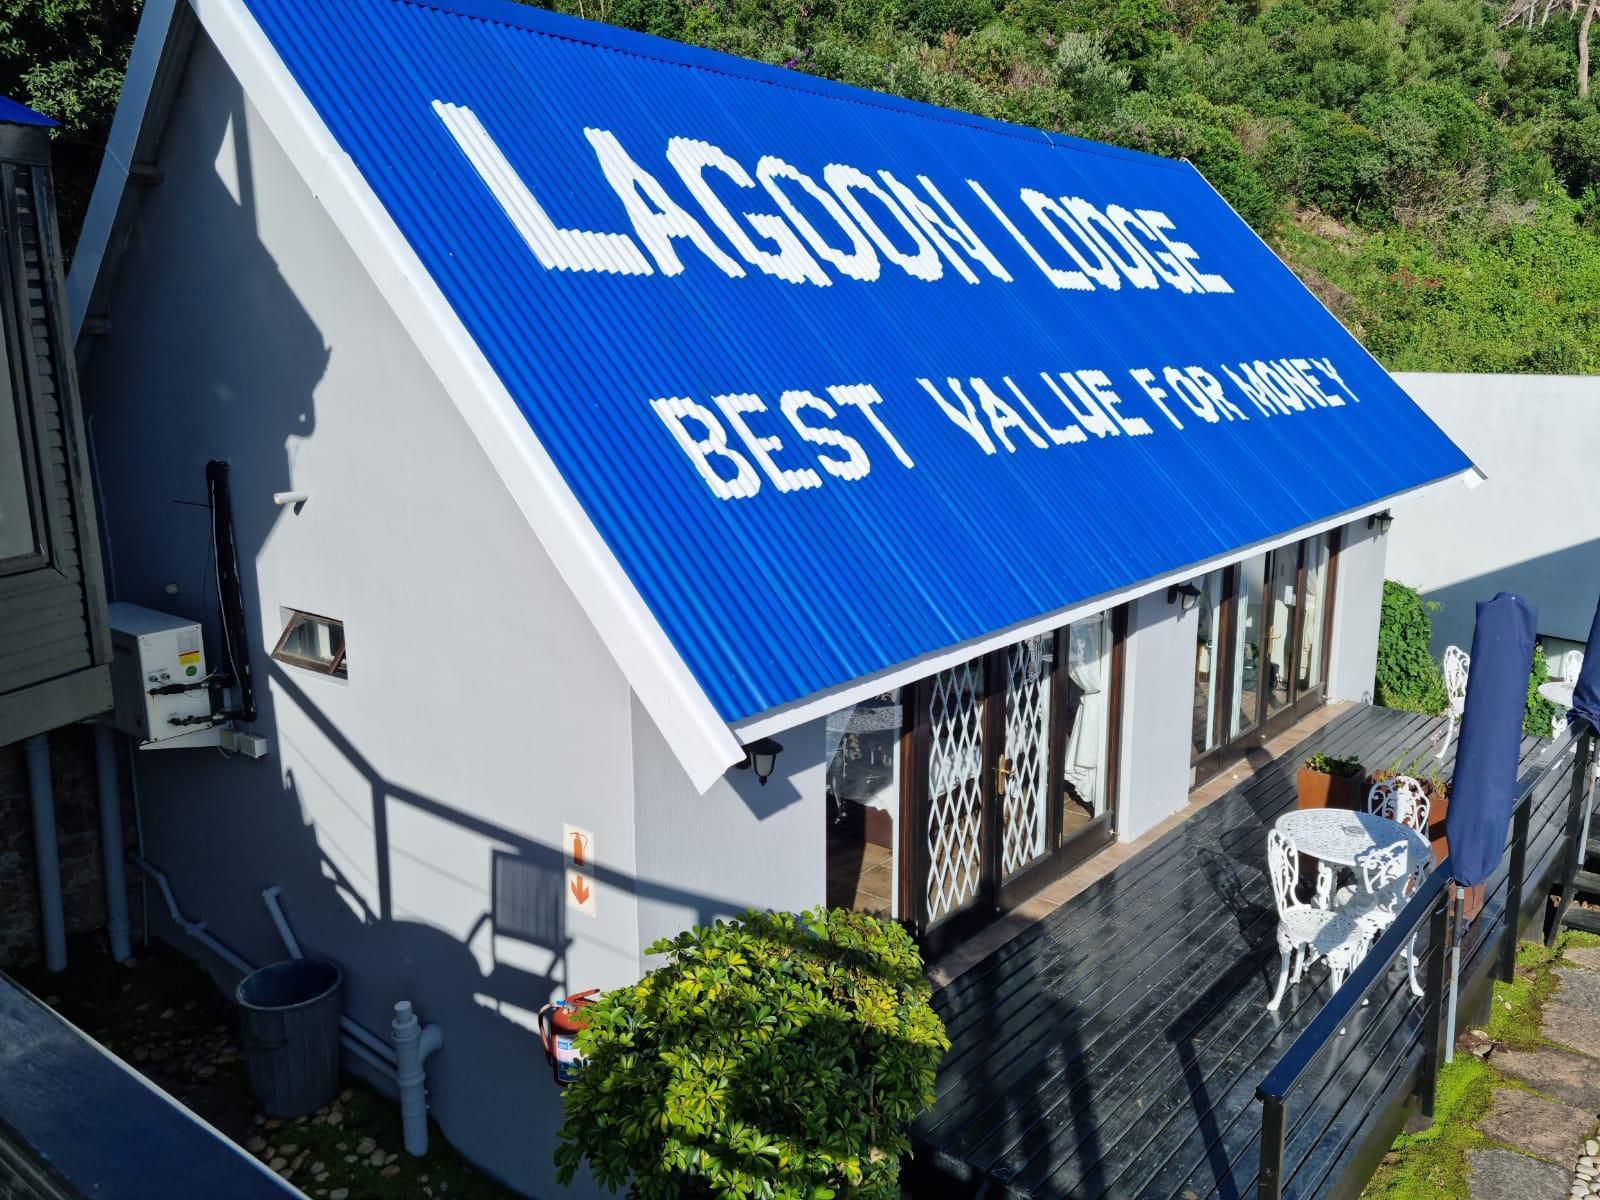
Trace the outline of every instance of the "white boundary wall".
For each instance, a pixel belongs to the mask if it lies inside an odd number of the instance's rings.
[[[1449,643],[1470,647],[1476,603],[1504,590],[1517,592],[1539,609],[1539,634],[1584,642],[1600,591],[1600,487],[1596,487],[1596,467],[1600,462],[1600,377],[1446,374],[1403,374],[1397,378],[1436,423],[1469,454],[1489,478],[1474,490],[1449,486],[1397,504],[1390,541],[1388,574],[1442,605],[1432,616],[1436,657]]]

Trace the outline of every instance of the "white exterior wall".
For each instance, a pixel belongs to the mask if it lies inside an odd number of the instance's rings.
[[[136,766],[148,857],[168,871],[185,913],[258,964],[284,957],[260,893],[277,884],[304,947],[345,967],[345,1011],[384,1034],[393,1002],[408,997],[447,1039],[428,1067],[431,1108],[452,1143],[497,1175],[530,1194],[550,1196],[559,1100],[528,1022],[552,995],[632,981],[639,970],[630,690],[442,390],[208,44],[199,40],[161,152],[165,182],[146,191],[109,313],[111,334],[93,349],[83,377],[115,560],[116,597],[206,620],[208,654],[218,651],[203,468],[210,457],[229,459],[260,719],[273,753],[257,763],[207,750],[141,751]],[[344,620],[350,655],[348,684],[269,661],[285,605]],[[595,918],[568,913],[560,839],[564,820],[592,830],[599,859]],[[506,855],[533,902],[494,915],[494,854]],[[152,887],[155,928],[183,949],[195,949],[168,921]],[[300,513],[274,507],[272,493],[296,487],[311,495]]]
[[[1168,602],[1165,588],[1130,602],[1124,653],[1124,696],[1117,824],[1118,840],[1131,841],[1186,804],[1189,788],[1197,613]]]
[[[641,945],[752,907],[798,911],[824,903],[826,878],[826,787],[824,721],[813,721],[777,735],[782,747],[769,782],[761,786],[751,770],[733,770],[704,795],[698,794],[665,739],[636,700],[633,711],[633,747],[638,854],[639,930]],[[641,971],[651,965],[641,957]]]
[[[1477,603],[1505,590],[1519,593],[1539,610],[1538,633],[1585,642],[1600,590],[1600,494],[1590,487],[1600,440],[1600,377],[1440,374],[1406,374],[1398,379],[1426,412],[1480,467],[1489,478],[1475,490],[1449,486],[1396,506],[1390,553],[1390,575],[1442,605],[1432,616],[1435,655],[1451,643],[1470,647]]]
[[[1385,578],[1387,545],[1401,522],[1398,517],[1388,536],[1369,527],[1365,519],[1343,526],[1335,582],[1335,626],[1328,667],[1328,698],[1333,701],[1349,700],[1370,703],[1373,697],[1383,583]],[[1446,490],[1454,491],[1462,485],[1446,485]]]
[[[1118,827],[1119,841],[1134,840],[1187,803],[1190,777],[1193,696],[1198,613],[1169,602],[1164,588],[1131,601],[1125,650],[1123,725],[1120,769]],[[1384,536],[1368,529],[1364,519],[1341,528],[1328,682],[1328,699],[1371,702],[1384,571]]]

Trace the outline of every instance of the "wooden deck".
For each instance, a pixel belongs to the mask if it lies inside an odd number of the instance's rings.
[[[935,1001],[954,1043],[939,1073],[937,1106],[916,1127],[917,1158],[909,1177],[915,1194],[1194,1200],[1251,1196],[1255,1189],[1261,1109],[1254,1090],[1329,995],[1323,967],[1313,968],[1274,1014],[1265,1009],[1276,981],[1275,913],[1265,872],[1265,834],[1275,816],[1294,803],[1294,770],[1313,749],[1357,757],[1372,770],[1426,745],[1435,720],[1364,705],[1353,709],[940,990]],[[1411,1002],[1400,971],[1352,1024],[1292,1109],[1286,1195],[1318,1198],[1357,1190],[1400,1119],[1397,1105],[1419,1060],[1420,1004]],[[1566,799],[1568,756],[1529,738],[1523,744],[1523,780],[1538,776],[1529,855],[1530,875],[1549,869],[1556,855]],[[1483,915],[1464,950],[1464,974],[1487,967],[1489,931],[1505,894],[1490,881]]]

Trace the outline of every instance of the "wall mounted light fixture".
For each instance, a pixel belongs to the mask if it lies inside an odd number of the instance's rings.
[[[1202,594],[1202,589],[1197,585],[1191,582],[1169,586],[1168,593],[1168,603],[1180,603],[1182,612],[1187,612],[1194,608]]]
[[[763,786],[774,771],[776,758],[783,748],[781,744],[770,738],[762,738],[744,747],[746,755],[745,759],[736,765],[740,769],[753,768],[759,783]]]
[[[1386,509],[1381,512],[1370,515],[1368,519],[1368,529],[1376,528],[1382,534],[1386,534],[1392,525],[1394,518],[1392,512]]]

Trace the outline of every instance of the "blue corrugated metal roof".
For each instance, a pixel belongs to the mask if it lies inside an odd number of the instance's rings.
[[[1188,165],[951,112],[497,0],[244,0],[294,78],[370,185],[504,383],[569,486],[721,715],[733,722],[910,660],[1354,509],[1471,465]]]
[[[4,123],[50,127],[56,127],[58,123],[52,118],[36,111],[12,99],[0,95],[0,123]]]

